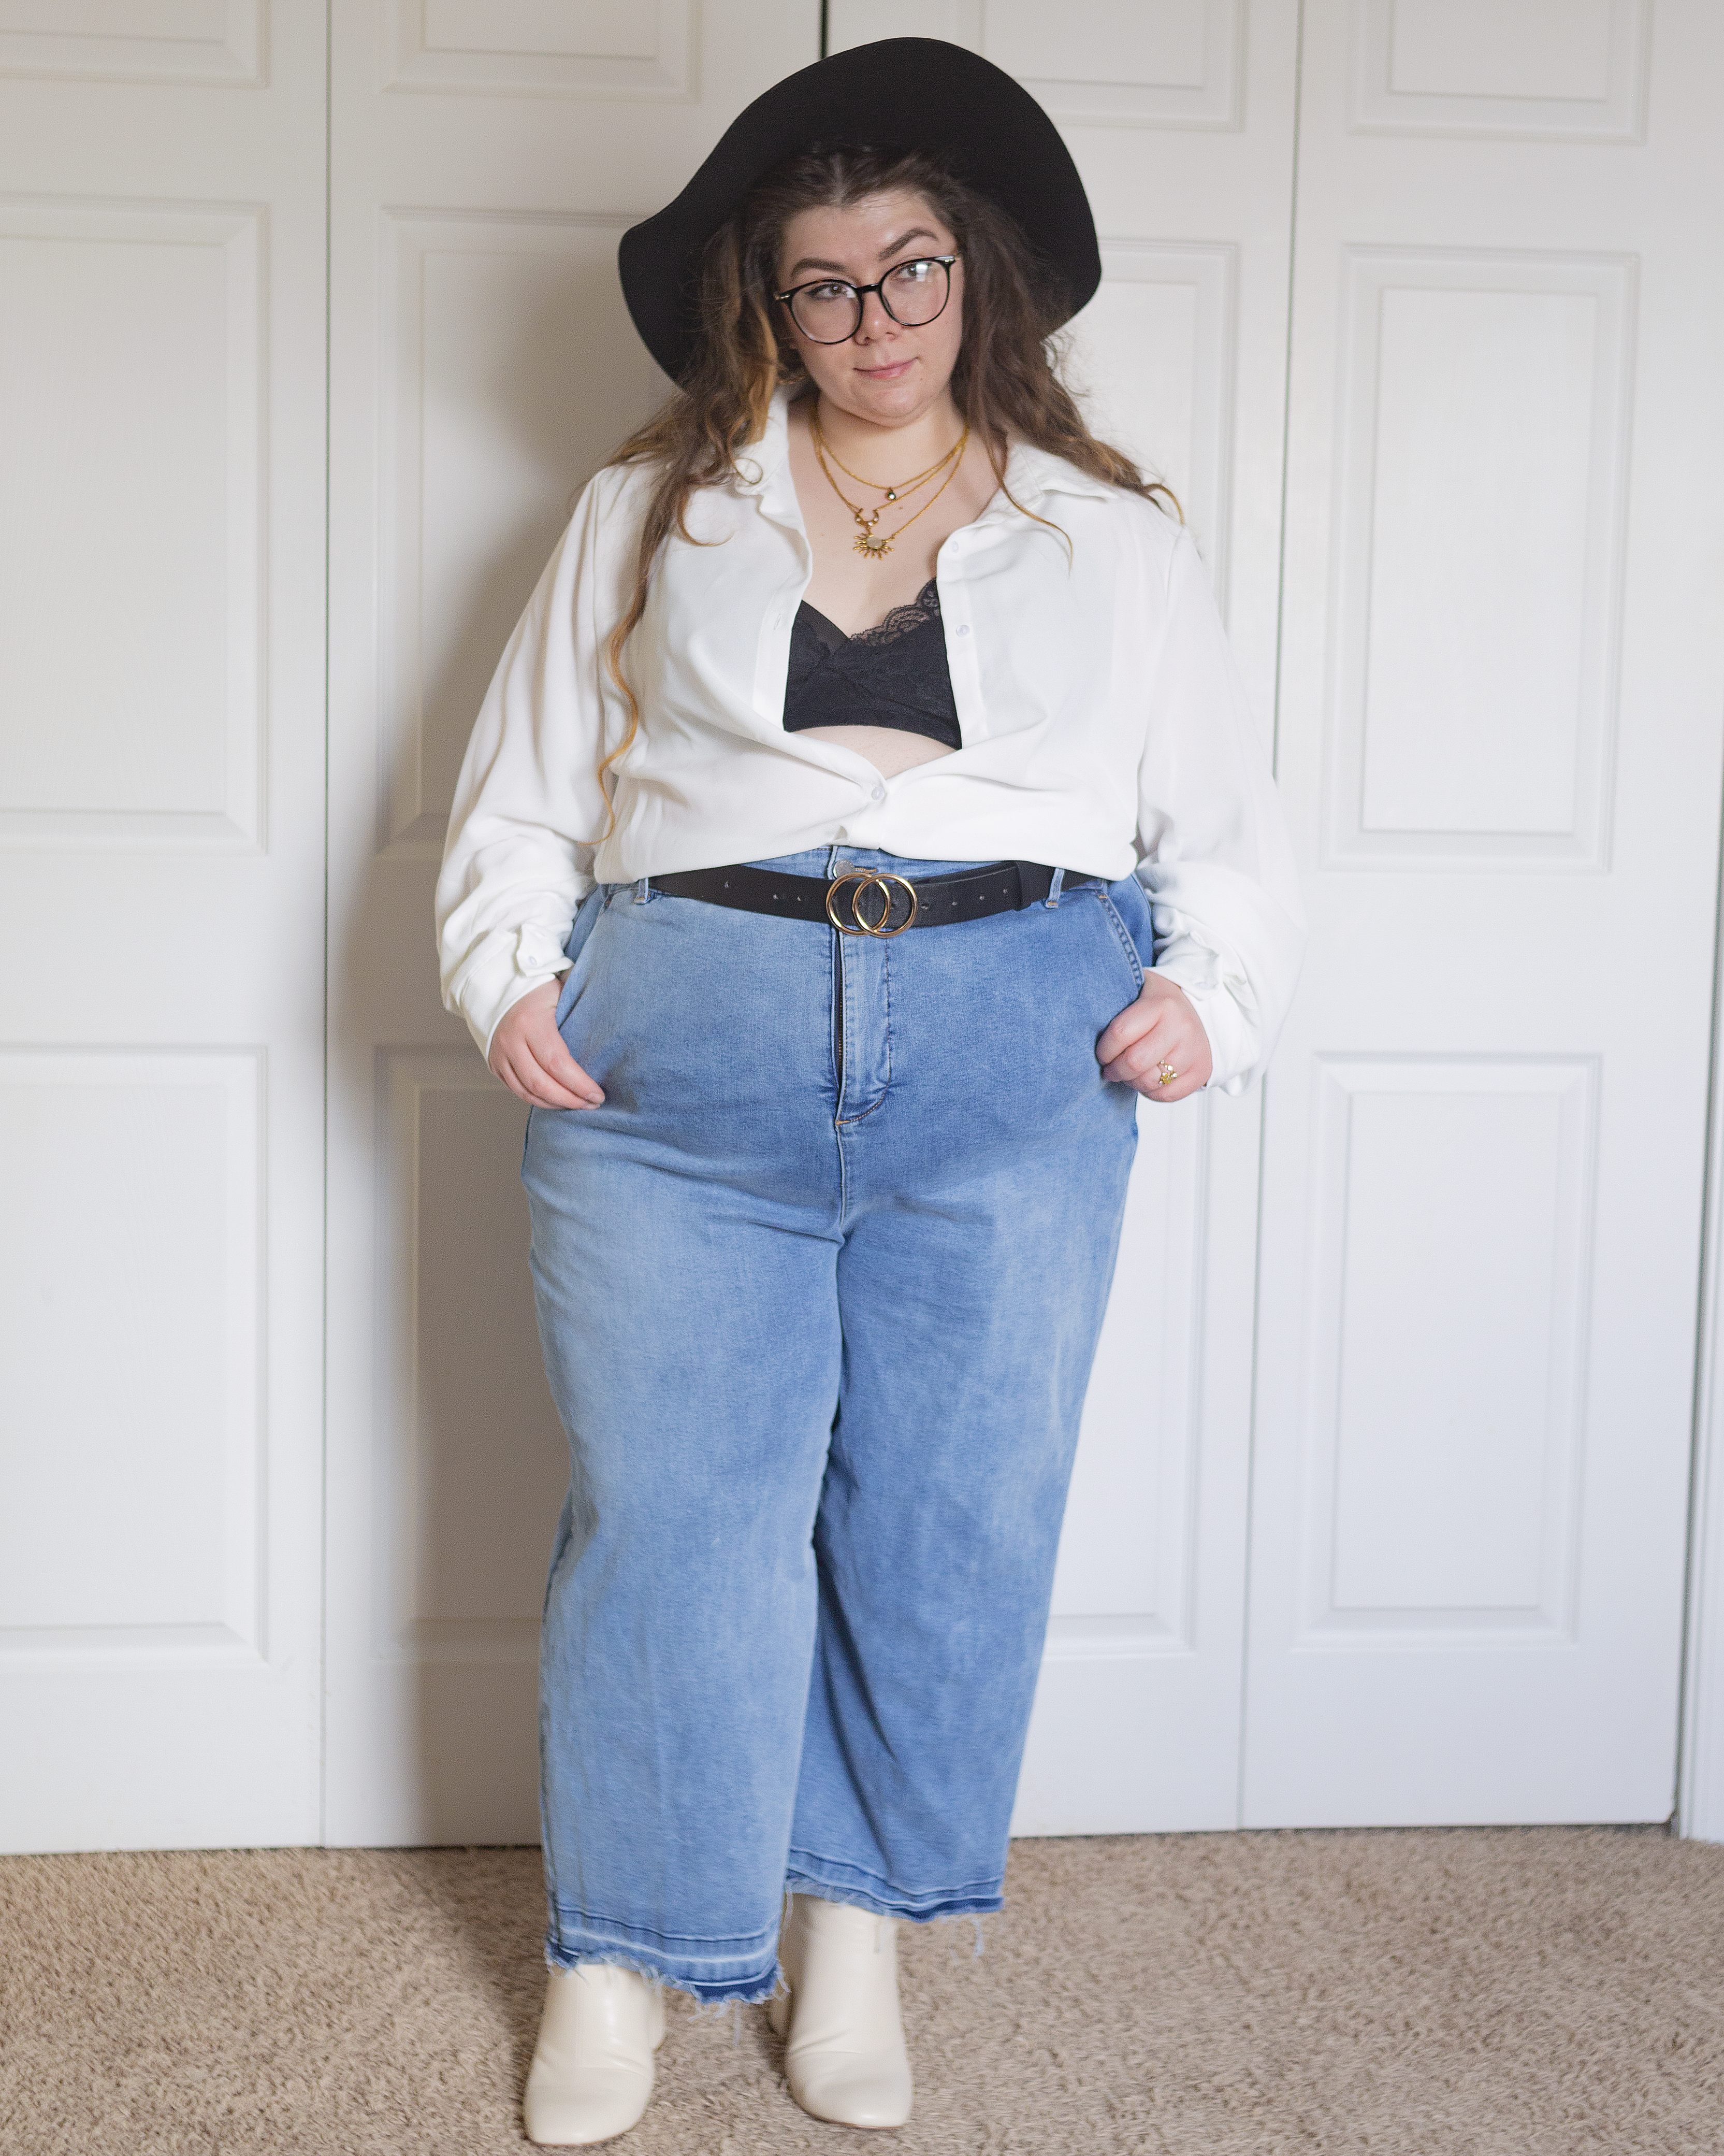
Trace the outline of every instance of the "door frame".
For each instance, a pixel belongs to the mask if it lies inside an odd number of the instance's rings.
[[[1675,1815],[1676,1831],[1685,1838],[1724,1842],[1724,874],[1721,874],[1719,905],[1716,921],[1712,1040],[1701,1280],[1697,1331],[1694,1445],[1690,1493],[1687,1599]]]

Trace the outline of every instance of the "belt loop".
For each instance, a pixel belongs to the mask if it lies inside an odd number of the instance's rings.
[[[650,877],[644,876],[636,882],[633,902],[638,905],[648,902],[653,896],[650,887]]]
[[[1053,873],[1048,895],[1043,903],[1048,908],[1057,909],[1060,904],[1065,872],[1063,868],[1055,868]]]

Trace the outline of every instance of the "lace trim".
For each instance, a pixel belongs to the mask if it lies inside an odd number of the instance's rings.
[[[857,631],[848,640],[854,644],[875,647],[889,644],[941,617],[936,580],[930,578],[915,600],[893,608],[878,624]]]

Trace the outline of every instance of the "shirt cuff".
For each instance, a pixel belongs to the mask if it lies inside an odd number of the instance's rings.
[[[535,988],[563,973],[569,963],[562,947],[567,934],[541,922],[528,922],[517,930],[498,931],[485,938],[464,969],[455,988],[455,1002],[482,1054],[487,1057],[495,1029],[509,1009]]]
[[[1183,978],[1178,960],[1155,969],[1182,988],[1202,1024],[1210,1049],[1213,1070],[1205,1088],[1236,1096],[1245,1090],[1255,1057],[1255,1034],[1234,998],[1223,988]],[[1208,969],[1194,964],[1193,973]]]

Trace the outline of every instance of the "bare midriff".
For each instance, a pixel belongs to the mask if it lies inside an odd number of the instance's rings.
[[[947,746],[926,736],[894,728],[852,725],[807,727],[799,731],[799,739],[824,741],[861,755],[887,778],[953,752]]]

